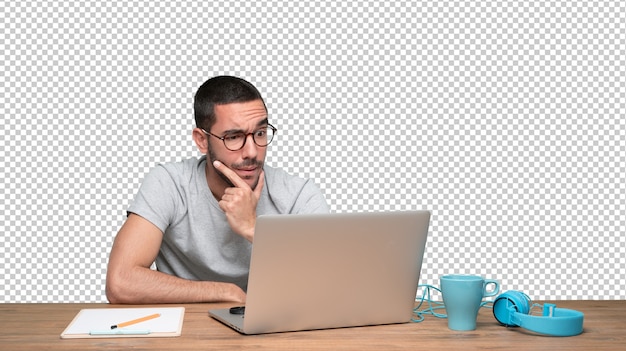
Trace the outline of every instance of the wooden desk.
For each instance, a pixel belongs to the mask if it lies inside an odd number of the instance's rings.
[[[157,350],[202,350],[255,349],[278,350],[282,349],[297,350],[346,350],[433,349],[472,350],[476,349],[507,350],[577,350],[626,349],[626,301],[557,301],[557,307],[575,309],[585,313],[584,334],[572,337],[553,337],[539,336],[518,328],[506,328],[498,325],[489,309],[480,309],[476,331],[456,332],[448,329],[446,320],[427,315],[424,322],[391,325],[272,334],[249,336],[241,335],[208,316],[207,311],[211,308],[230,306],[226,304],[193,304],[183,305],[186,309],[182,336],[173,338],[70,339],[62,340],[59,335],[82,308],[108,308],[121,306],[102,304],[0,304],[0,350],[92,350],[112,349]]]

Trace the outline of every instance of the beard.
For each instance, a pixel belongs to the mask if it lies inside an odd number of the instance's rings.
[[[209,159],[210,165],[213,169],[220,177],[229,187],[236,187],[228,177],[216,169],[213,165],[213,161],[219,161],[223,163],[227,167],[232,170],[233,169],[239,168],[243,167],[256,166],[262,169],[265,162],[254,159],[248,159],[243,162],[238,164],[226,165],[225,163],[218,159],[214,152],[210,148],[207,155]],[[253,190],[257,187],[259,180],[258,176],[251,188]]]

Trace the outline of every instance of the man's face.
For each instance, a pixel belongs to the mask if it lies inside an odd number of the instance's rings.
[[[208,136],[208,150],[207,157],[209,162],[207,166],[208,171],[209,185],[221,188],[234,186],[227,178],[213,167],[213,161],[218,160],[232,170],[253,189],[257,186],[260,174],[263,168],[267,148],[257,146],[254,142],[251,135],[248,135],[245,144],[240,150],[232,151],[226,148],[223,141],[213,136]],[[208,132],[221,137],[238,132],[251,133],[268,124],[265,106],[261,100],[254,100],[249,102],[215,105],[216,122]]]

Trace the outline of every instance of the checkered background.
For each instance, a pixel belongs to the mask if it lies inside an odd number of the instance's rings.
[[[621,1],[431,1],[328,1],[308,2],[78,1],[3,1],[0,7],[0,268],[0,302],[103,302],[107,257],[128,205],[147,171],[157,164],[200,155],[191,140],[193,93],[203,81],[217,74],[238,75],[253,82],[267,98],[271,122],[279,128],[278,140],[269,148],[268,163],[317,181],[335,212],[429,209],[434,213],[420,282],[437,285],[440,274],[471,273],[501,280],[503,290],[522,290],[535,299],[626,299],[626,8]]]

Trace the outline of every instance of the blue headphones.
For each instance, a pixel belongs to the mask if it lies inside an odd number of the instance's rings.
[[[508,327],[513,327],[518,326],[537,333],[555,336],[571,336],[580,334],[583,330],[584,313],[570,309],[558,308],[553,304],[543,304],[543,316],[534,316],[529,314],[531,308],[537,304],[531,306],[531,299],[525,294],[518,291],[508,291],[499,295],[493,302],[493,312],[494,316],[499,323]]]

